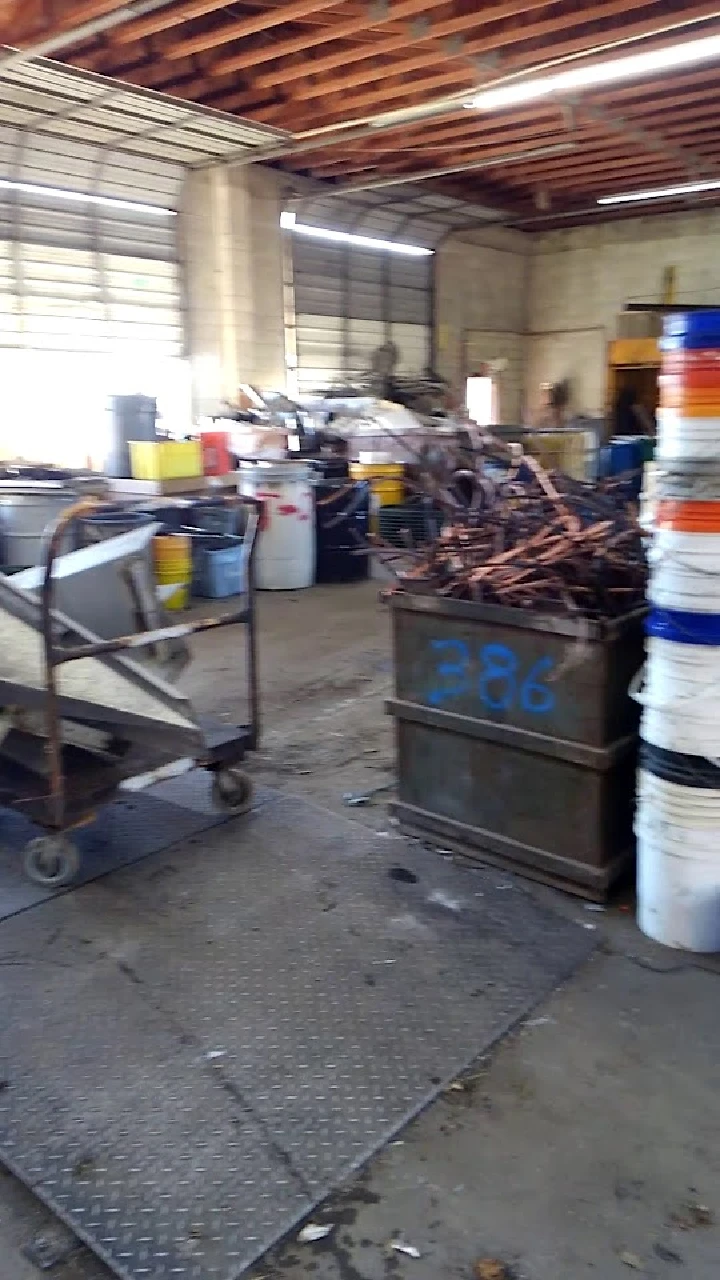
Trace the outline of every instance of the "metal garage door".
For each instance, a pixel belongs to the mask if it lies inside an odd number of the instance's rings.
[[[331,242],[288,230],[291,237],[295,304],[298,389],[306,394],[343,380],[355,378],[369,368],[373,352],[387,340],[395,343],[400,353],[398,371],[421,374],[431,361],[432,307],[432,255],[409,256],[383,249]],[[372,219],[346,216],[341,222],[351,232],[374,238],[403,238],[389,234],[375,213]],[[320,209],[312,214],[312,223],[337,228],[339,207],[328,202],[329,212]],[[307,215],[298,213],[298,222],[306,223]]]
[[[178,357],[183,351],[182,313],[175,216],[182,180],[188,166],[218,162],[285,138],[282,133],[215,111],[20,53],[0,57],[0,347],[120,355],[141,350],[146,361]]]
[[[175,166],[129,157],[101,163],[101,156],[92,147],[63,139],[61,147],[49,137],[4,130],[0,146],[0,346],[37,350],[116,354],[122,347],[142,347],[146,355],[170,357],[182,354],[182,313],[173,210],[180,177]]]
[[[277,139],[277,133],[218,112],[18,53],[0,56],[0,374],[4,410],[0,424],[0,458],[17,456],[75,466],[104,459],[109,429],[107,409],[110,394],[142,392],[155,397],[168,428],[181,434],[191,426],[190,374],[184,351],[176,208],[186,167],[241,155]]]

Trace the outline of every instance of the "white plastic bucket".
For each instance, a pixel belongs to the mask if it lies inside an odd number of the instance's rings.
[[[720,458],[717,463],[713,461],[681,462],[666,462],[656,467],[654,479],[655,492],[658,500],[666,498],[689,501],[720,501]]]
[[[658,427],[656,456],[657,460],[686,460],[717,459],[720,463],[720,417],[702,418],[686,417],[678,409],[662,408],[658,410]]]
[[[240,469],[239,492],[263,500],[264,508],[256,558],[256,579],[258,588],[266,590],[288,590],[305,588],[313,584],[315,573],[315,533],[313,496],[310,481],[310,469],[307,464],[296,462],[243,462]]]
[[[638,811],[635,827],[638,849],[638,925],[646,935],[667,946],[699,953],[720,952],[720,791],[708,791],[667,782],[641,770],[638,776]]]
[[[641,736],[644,741],[662,749],[706,758],[720,764],[720,647],[682,644],[650,636],[647,643],[648,660],[645,669],[631,688],[632,695],[642,705]]]
[[[670,609],[693,612],[720,613],[720,534],[684,533],[656,527],[649,552],[650,570],[648,597],[653,604]]]

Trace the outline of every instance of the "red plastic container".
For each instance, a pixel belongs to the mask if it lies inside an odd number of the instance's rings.
[[[230,436],[228,432],[222,431],[209,431],[201,433],[200,438],[203,463],[203,474],[207,476],[224,476],[232,470],[230,454]]]

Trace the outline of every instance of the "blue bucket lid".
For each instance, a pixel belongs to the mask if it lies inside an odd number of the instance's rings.
[[[669,338],[703,338],[712,346],[715,339],[720,340],[720,309],[715,310],[671,314],[666,316],[664,322],[664,337]]]
[[[649,611],[645,622],[646,633],[650,636],[677,643],[715,647],[720,645],[720,615],[696,613],[655,607]]]

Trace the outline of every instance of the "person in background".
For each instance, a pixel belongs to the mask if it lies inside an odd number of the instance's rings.
[[[567,424],[570,396],[570,386],[566,379],[556,383],[544,382],[541,386],[541,403],[532,423],[536,429],[553,430],[563,429]]]
[[[619,391],[614,406],[612,427],[613,435],[619,436],[654,435],[655,427],[652,416],[640,400],[636,389],[631,386],[626,386]]]

